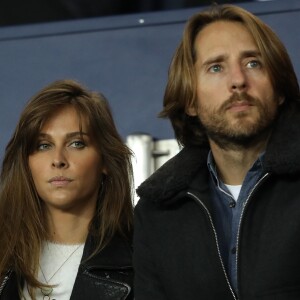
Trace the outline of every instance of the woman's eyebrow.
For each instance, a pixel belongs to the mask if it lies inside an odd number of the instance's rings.
[[[84,135],[88,137],[89,135],[88,133],[80,131],[76,132],[67,133],[66,136],[67,138],[71,138],[79,136],[83,136]]]
[[[83,136],[83,135],[88,137],[89,135],[88,133],[84,132],[77,131],[75,132],[71,132],[66,134],[67,139],[68,138],[71,138],[79,136]],[[40,134],[39,132],[39,138],[51,138],[53,137],[49,134],[41,132]]]

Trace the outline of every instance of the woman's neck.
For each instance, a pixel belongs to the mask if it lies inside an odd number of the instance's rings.
[[[90,217],[80,216],[74,215],[70,213],[56,211],[55,213],[49,213],[47,218],[48,228],[48,239],[53,242],[63,244],[80,244],[85,242],[88,232],[88,230],[91,219]]]

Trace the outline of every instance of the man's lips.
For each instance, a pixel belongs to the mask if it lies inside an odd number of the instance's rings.
[[[73,181],[72,179],[67,177],[61,176],[54,176],[56,177],[52,177],[48,182],[53,185],[56,186],[64,186],[68,184]]]
[[[243,111],[249,109],[249,107],[253,106],[254,105],[247,101],[237,101],[239,102],[235,102],[230,104],[225,108],[228,110],[239,112],[239,111]]]

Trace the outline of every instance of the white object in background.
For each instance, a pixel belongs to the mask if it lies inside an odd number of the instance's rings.
[[[168,160],[175,155],[180,151],[180,147],[175,139],[171,139],[161,140],[154,141],[152,136],[147,134],[142,133],[138,133],[127,136],[126,145],[133,151],[134,155],[132,159],[132,163],[134,179],[134,185],[135,189],[155,171],[161,166]],[[138,201],[138,197],[135,192],[134,199],[134,206]]]
[[[164,140],[159,140],[155,141],[154,145],[154,149],[152,155],[154,159],[154,171],[158,169],[160,167],[171,158],[177,154],[181,149],[176,139],[162,139]]]
[[[134,155],[132,158],[132,164],[134,179],[134,186],[135,190],[140,184],[152,174],[154,169],[153,160],[151,159],[152,155],[153,147],[153,139],[151,135],[140,133],[142,134],[134,134],[127,136],[126,145],[133,151]],[[134,205],[139,200],[135,192],[134,199]]]

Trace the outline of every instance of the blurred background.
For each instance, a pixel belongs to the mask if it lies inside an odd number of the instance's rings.
[[[0,26],[1,26],[36,23],[86,18],[115,15],[158,11],[196,7],[207,5],[209,5],[214,2],[221,4],[226,3],[240,3],[246,1],[236,0],[227,1],[223,0],[214,1],[202,0],[0,0]]]
[[[135,183],[136,187],[153,172],[180,150],[169,121],[156,117],[162,108],[162,101],[167,78],[169,64],[182,35],[186,21],[194,14],[211,5],[213,1],[196,0],[43,0],[0,0],[0,159],[2,159],[5,149],[25,104],[37,91],[54,80],[65,78],[71,78],[79,81],[91,89],[101,92],[108,98],[118,130],[123,138],[135,154],[133,161]],[[300,78],[300,0],[238,1],[227,1],[217,0],[219,4],[236,4],[252,12],[269,25],[279,36],[287,48],[295,67],[298,78]]]

